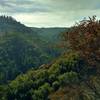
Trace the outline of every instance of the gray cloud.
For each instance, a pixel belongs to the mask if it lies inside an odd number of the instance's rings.
[[[45,5],[39,2],[32,0],[0,0],[0,10],[1,12],[14,13],[26,13],[27,11],[27,13],[42,12],[49,12],[50,11],[48,7],[48,6]]]
[[[89,10],[100,9],[100,2],[99,4],[100,0],[46,0],[48,5],[52,8],[50,9],[53,9],[55,11],[72,11],[85,10]]]
[[[92,9],[90,10],[96,9],[100,9],[100,7],[99,0],[0,0],[0,10],[1,12],[16,13],[21,13],[19,12],[23,13],[26,12],[24,13],[28,12],[26,13],[42,12],[59,12],[63,11],[61,12],[69,11],[84,10]]]
[[[100,3],[99,5],[100,0],[0,0],[0,14],[4,14],[13,16],[15,18],[19,21],[20,21],[25,24],[29,26],[40,26],[38,27],[47,26],[69,26],[73,24],[76,21],[80,20],[85,17],[95,15],[97,15],[99,19],[100,17]]]

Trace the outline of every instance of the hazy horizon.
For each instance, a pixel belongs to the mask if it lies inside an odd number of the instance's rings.
[[[0,0],[0,15],[4,15],[11,16],[17,20],[18,21],[19,21],[27,26],[32,27],[64,27],[68,27],[73,26],[74,23],[81,20],[85,17],[96,15],[98,19],[99,17],[100,19],[100,7],[99,0],[21,0]]]

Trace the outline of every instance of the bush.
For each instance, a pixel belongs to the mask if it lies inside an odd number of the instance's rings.
[[[51,85],[57,78],[58,77],[54,74],[52,74],[50,75],[48,80]]]
[[[82,71],[84,64],[83,58],[82,60],[77,52],[69,52],[71,53],[67,54],[67,57],[62,59],[61,60],[59,64],[60,64],[61,67],[62,65],[61,70],[62,74],[63,73],[72,71],[77,72],[79,73],[81,69]]]
[[[56,82],[53,82],[52,86],[55,91],[60,87],[60,83],[58,81],[54,81]]]
[[[32,96],[33,100],[47,100],[49,92],[51,92],[52,89],[51,88],[49,84],[47,83],[46,83],[40,87],[39,88],[38,90],[35,90]]]
[[[79,82],[78,75],[76,72],[71,72],[73,71],[65,73],[64,74],[59,76],[58,78],[60,82],[60,84],[64,86],[67,85],[75,84]]]

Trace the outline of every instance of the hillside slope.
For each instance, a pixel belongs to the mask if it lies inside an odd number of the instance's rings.
[[[63,35],[64,41],[68,43],[69,41],[70,47],[70,51],[63,54],[54,60],[53,59],[52,63],[46,64],[41,65],[39,68],[30,70],[25,74],[21,74],[14,80],[5,85],[1,85],[0,88],[0,94],[1,100],[67,100],[100,100],[100,21],[96,20],[94,15],[93,18],[89,18],[89,20],[85,20],[81,21],[78,25],[74,26],[69,32],[65,32]]]
[[[0,16],[0,84],[5,83],[13,79],[18,75],[27,71],[28,69],[33,68],[39,66],[43,64],[49,63],[49,62],[60,54],[60,52],[59,50],[57,51],[58,48],[55,49],[53,46],[55,44],[52,44],[48,43],[48,41],[41,37],[38,33],[34,31],[30,28],[22,24],[11,17],[5,16]]]
[[[37,32],[40,36],[40,37],[45,39],[43,40],[48,40],[48,42],[54,42],[52,43],[57,42],[59,41],[61,37],[60,36],[61,33],[64,32],[68,31],[68,28],[65,28],[61,27],[63,28],[58,27],[50,28],[33,28],[35,27],[31,28],[34,32]],[[53,41],[54,40],[56,41]]]
[[[51,56],[55,57],[60,55],[64,50],[65,52],[65,48],[61,48],[61,45],[60,47],[62,40],[62,36],[61,38],[62,33],[69,31],[69,28],[57,27],[51,28],[53,27],[49,28],[39,28],[31,27],[32,30],[38,34],[41,40],[45,41],[45,42],[44,46],[43,44],[44,48],[49,48],[44,52],[48,52]]]
[[[26,74],[23,74],[19,76],[14,80],[6,86],[3,86],[6,88],[1,87],[1,91],[2,99],[5,98],[5,100],[45,100],[67,100],[65,99],[72,100],[99,100],[100,98],[100,80],[99,76],[94,69],[87,69],[86,65],[84,62],[77,53],[69,53],[65,55],[58,58],[56,61],[52,62],[52,64],[42,66],[38,69],[28,71]]]

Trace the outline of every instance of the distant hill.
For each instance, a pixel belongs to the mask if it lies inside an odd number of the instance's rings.
[[[11,32],[9,33],[13,32],[24,33],[33,33],[33,30],[32,32],[31,28],[26,27],[25,25],[20,23],[21,22],[18,22],[13,18],[9,16],[0,16],[0,33],[7,33]]]
[[[45,39],[45,40],[49,40],[48,41],[53,43],[54,42],[59,42],[57,41],[61,38],[60,37],[59,35],[63,32],[69,31],[68,30],[68,28],[65,28],[61,27],[63,28],[58,27],[50,28],[33,28],[35,27],[31,28],[34,32],[37,32],[40,36],[41,37]],[[54,40],[56,41],[51,41]]]
[[[59,47],[61,46],[60,45],[62,41],[61,34],[65,32],[69,31],[69,28],[64,28],[66,27],[62,28],[64,27],[60,28],[62,27],[47,28],[39,28],[31,27],[32,30],[37,33],[41,40],[42,40],[46,43],[43,45],[42,44],[43,48],[49,48],[44,50],[47,50],[44,52],[47,52],[51,55],[56,57],[57,56],[61,54],[64,49]]]
[[[11,17],[5,16],[0,16],[0,83],[4,83],[8,81],[6,80],[11,80],[15,78],[18,74],[26,72],[28,69],[36,67],[42,65],[40,64],[45,64],[50,62],[55,58],[60,55],[61,51],[59,48],[55,48],[53,42],[51,41],[56,41],[51,37],[55,37],[53,35],[54,33],[57,37],[58,35],[58,29],[41,29],[35,28],[33,29],[22,24]],[[46,36],[49,32],[50,30],[50,34],[47,36]],[[43,31],[38,31],[41,30]],[[62,28],[61,30],[63,30]],[[50,36],[50,40],[49,38]]]

